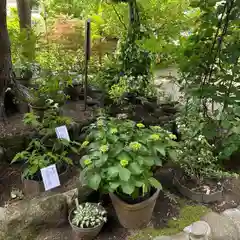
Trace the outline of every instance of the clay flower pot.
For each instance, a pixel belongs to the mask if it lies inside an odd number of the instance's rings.
[[[76,226],[72,224],[73,213],[75,209],[74,207],[69,213],[68,220],[70,225],[72,229],[72,233],[73,237],[74,240],[91,240],[95,238],[100,232],[104,224],[104,222],[103,222],[99,225],[95,227],[91,228],[81,228]],[[102,209],[103,209],[103,207],[98,205],[99,204],[91,203],[97,206]]]
[[[210,203],[218,201],[222,199],[223,197],[223,188],[222,188],[215,192],[210,194],[207,194],[195,191],[190,189],[182,184],[180,180],[182,178],[182,174],[178,173],[180,172],[175,172],[173,182],[174,180],[174,184],[179,192],[184,196],[194,201],[202,203]]]
[[[136,204],[128,204],[120,199],[116,194],[110,193],[110,196],[114,207],[118,217],[120,223],[124,228],[131,229],[137,229],[142,228],[147,226],[151,219],[152,215],[160,190],[161,189],[157,189],[153,195],[149,198],[146,200]]]

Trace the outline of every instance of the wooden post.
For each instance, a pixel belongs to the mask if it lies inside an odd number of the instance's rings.
[[[91,48],[90,44],[91,44],[90,34],[91,22],[89,18],[86,23],[85,38],[85,71],[84,88],[84,110],[86,110],[87,106],[87,96],[88,78],[88,65],[90,58],[90,52]]]

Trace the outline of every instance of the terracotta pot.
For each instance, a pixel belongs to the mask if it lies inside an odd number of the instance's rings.
[[[72,229],[72,233],[73,237],[74,240],[91,240],[95,238],[100,232],[104,224],[104,222],[102,222],[99,226],[92,228],[81,228],[74,225],[73,226],[71,219],[72,221],[73,212],[75,209],[75,208],[70,211],[68,218],[69,223]],[[103,207],[102,206],[98,206],[98,207],[103,209]],[[98,205],[94,203],[93,203],[91,204]]]
[[[202,193],[198,192],[196,192],[183,185],[180,181],[180,180],[182,176],[180,173],[176,172],[175,171],[174,180],[173,178],[174,184],[179,192],[184,196],[194,201],[202,203],[210,203],[218,201],[222,199],[223,197],[223,188],[213,193],[209,194]]]
[[[43,182],[42,181],[30,180],[22,178],[23,186],[23,191],[25,196],[29,197],[33,197],[37,196],[41,193],[45,191]],[[61,184],[65,182],[67,182],[66,181],[68,177],[69,169],[68,167],[65,171],[60,174],[59,175],[59,179]],[[54,189],[50,190],[48,191],[54,191]]]
[[[123,201],[116,195],[110,192],[110,196],[114,207],[118,217],[120,223],[124,228],[131,229],[136,229],[143,228],[147,226],[151,219],[152,215],[160,190],[161,189],[157,189],[153,195],[148,199],[142,202],[135,204],[128,204]]]

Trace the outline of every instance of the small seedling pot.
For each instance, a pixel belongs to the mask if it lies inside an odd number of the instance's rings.
[[[72,229],[72,233],[73,237],[74,240],[93,240],[100,232],[101,231],[104,224],[104,222],[103,222],[99,225],[93,228],[81,228],[76,226],[72,224],[73,213],[75,209],[74,207],[69,213],[68,220],[70,225]],[[98,205],[99,204],[91,203],[94,205],[99,206],[97,207],[103,210],[105,209],[103,207]]]
[[[179,192],[184,196],[194,201],[201,203],[210,203],[218,201],[221,201],[223,197],[223,188],[213,193],[209,194],[202,193],[194,191],[183,185],[180,180],[182,176],[182,174],[178,172],[175,172],[173,182],[174,180],[174,184]]]
[[[110,197],[111,199],[116,212],[120,223],[124,228],[131,229],[138,229],[146,227],[149,223],[151,219],[152,215],[156,202],[157,199],[159,195],[160,189],[157,189],[151,197],[146,200],[136,204],[129,204],[120,199],[116,194],[110,193]]]

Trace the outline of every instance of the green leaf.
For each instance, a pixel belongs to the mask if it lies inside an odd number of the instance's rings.
[[[120,152],[120,153],[117,157],[117,158],[119,161],[123,160],[123,159],[128,161],[129,163],[131,160],[131,156],[125,151],[124,151]]]
[[[129,167],[130,171],[134,174],[138,174],[137,175],[141,174],[143,170],[141,169],[139,165],[135,162],[131,163],[130,163]]]
[[[88,183],[89,187],[93,189],[94,190],[98,190],[101,180],[101,176],[97,173],[95,173],[90,179],[89,177]]]
[[[144,158],[143,156],[144,163],[145,165],[150,167],[154,165],[154,158],[153,157],[149,157],[145,156]]]
[[[135,183],[136,187],[142,187],[144,183],[145,182],[139,181],[137,180]]]
[[[162,189],[162,186],[160,182],[156,179],[152,177],[148,179],[150,184],[152,184],[150,185],[157,189]]]
[[[176,161],[177,159],[177,154],[175,150],[170,150],[169,149],[168,154],[171,160]]]
[[[158,166],[162,166],[162,160],[159,158],[155,158],[155,165]]]
[[[127,168],[122,168],[124,167],[119,166],[118,170],[119,168],[119,174],[120,178],[122,181],[126,181],[126,182],[130,179],[131,173]]]
[[[122,183],[121,186],[123,193],[128,194],[126,195],[131,195],[134,191],[135,190],[135,186],[128,183]]]
[[[113,189],[115,191],[120,185],[120,183],[118,182],[110,182],[110,184],[109,184],[111,189]]]
[[[166,154],[165,147],[162,145],[158,145],[160,146],[156,145],[153,147],[157,150],[156,151],[160,153],[161,155],[166,156]]]
[[[117,166],[112,166],[114,167],[109,167],[108,170],[108,176],[109,178],[113,178],[118,176],[119,170]]]

